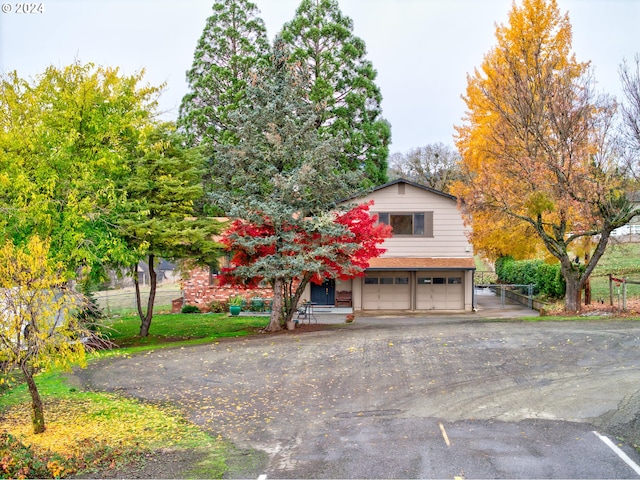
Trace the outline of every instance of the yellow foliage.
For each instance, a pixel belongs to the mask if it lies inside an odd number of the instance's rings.
[[[17,247],[11,242],[6,242],[0,249],[0,303],[3,307],[0,311],[0,352],[9,365],[26,362],[31,368],[46,368],[54,365],[63,367],[76,362],[85,363],[85,349],[77,337],[78,331],[70,309],[80,302],[64,288],[66,279],[59,264],[52,262],[49,257],[49,243],[34,235],[25,247]]]
[[[568,14],[560,14],[556,0],[522,0],[521,5],[513,4],[507,24],[496,27],[496,46],[485,55],[483,62],[468,79],[465,101],[468,108],[464,124],[457,127],[456,144],[462,157],[461,166],[467,180],[453,185],[450,192],[460,198],[467,222],[472,225],[474,248],[492,258],[505,254],[523,258],[538,254],[544,245],[542,238],[554,242],[553,255],[560,255],[567,233],[586,231],[598,222],[593,202],[604,190],[601,180],[593,176],[593,155],[604,131],[597,130],[596,116],[606,111],[595,107],[596,99],[589,96],[588,63],[578,63],[571,51],[572,32]]]
[[[39,434],[33,434],[30,418],[30,405],[24,404],[13,407],[4,412],[3,428],[23,443],[41,451],[49,450],[63,455],[80,456],[87,450],[99,444],[142,450],[186,444],[196,436],[202,436],[201,432],[181,419],[174,410],[142,404],[133,400],[123,399],[105,394],[99,397],[68,400],[58,400],[47,405],[48,426],[46,432]]]

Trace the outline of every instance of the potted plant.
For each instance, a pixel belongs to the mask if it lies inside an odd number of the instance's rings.
[[[240,314],[241,310],[244,300],[242,296],[238,295],[229,298],[229,310],[232,316],[236,316]]]

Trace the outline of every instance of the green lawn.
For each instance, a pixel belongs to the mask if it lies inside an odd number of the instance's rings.
[[[107,320],[101,329],[103,334],[120,348],[151,347],[178,343],[183,344],[191,344],[212,342],[219,338],[244,336],[254,333],[258,330],[267,326],[269,318],[265,316],[231,316],[227,314],[166,314],[154,316],[150,328],[150,336],[143,338],[138,336],[141,322],[137,316],[129,315]]]
[[[611,244],[607,247],[607,251],[598,264],[591,277],[592,297],[594,301],[604,300],[606,302],[609,298],[609,280],[607,275],[611,273],[614,277],[621,278],[625,278],[635,281],[640,281],[640,244],[632,243],[621,243],[619,244]],[[640,297],[640,285],[627,284],[627,293],[628,297]],[[623,293],[614,286],[614,303],[616,300],[618,291]]]
[[[199,459],[190,472],[182,472],[185,476],[195,478],[222,478],[228,471],[230,458],[237,456],[235,447],[218,437],[213,437],[182,418],[181,412],[173,408],[148,404],[106,393],[84,392],[69,384],[63,372],[55,371],[38,375],[36,381],[45,404],[45,417],[48,427],[44,434],[33,435],[30,418],[30,398],[26,386],[20,383],[20,376],[2,377],[12,383],[0,385],[0,413],[3,419],[3,432],[0,438],[0,456],[9,470],[0,470],[0,478],[31,477],[50,478],[81,474],[92,470],[107,471],[125,463],[142,464],[146,455],[166,449],[193,451]],[[130,354],[145,350],[180,345],[211,342],[224,337],[235,337],[253,334],[268,324],[269,318],[265,316],[230,316],[226,314],[167,314],[154,316],[148,338],[137,337],[140,321],[136,316],[130,315],[106,320],[102,329],[103,334],[118,346],[115,350],[90,356],[90,361],[111,354]]]

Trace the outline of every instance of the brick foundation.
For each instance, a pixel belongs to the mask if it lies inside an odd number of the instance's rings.
[[[184,305],[196,305],[203,312],[209,311],[211,302],[215,301],[226,302],[231,296],[240,295],[245,298],[246,303],[249,303],[251,298],[271,298],[273,294],[271,288],[260,288],[250,289],[227,285],[217,285],[217,278],[214,277],[213,286],[210,282],[210,275],[208,269],[196,268],[190,272],[189,278],[183,281]]]

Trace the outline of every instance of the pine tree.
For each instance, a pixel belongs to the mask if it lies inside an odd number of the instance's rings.
[[[217,145],[213,170],[214,188],[211,198],[232,218],[249,227],[229,237],[231,249],[252,252],[268,249],[268,254],[259,256],[255,262],[245,264],[234,273],[250,282],[259,277],[272,284],[274,299],[269,330],[277,330],[291,313],[295,302],[295,294],[287,294],[296,278],[308,282],[313,274],[323,272],[324,262],[318,259],[327,255],[327,244],[300,242],[300,235],[307,237],[339,238],[347,233],[347,227],[334,222],[334,212],[340,209],[337,202],[355,193],[362,178],[357,172],[345,172],[340,169],[339,158],[342,146],[338,138],[325,135],[316,128],[318,120],[314,106],[308,103],[301,91],[307,83],[299,72],[293,73],[287,57],[286,47],[280,39],[275,40],[270,67],[247,88],[247,102],[229,116],[233,120],[232,133],[237,140],[235,144]]]
[[[208,146],[204,153],[209,154],[213,145],[227,141],[226,135],[229,113],[235,110],[243,99],[246,86],[251,80],[258,68],[264,66],[268,55],[269,45],[263,20],[258,17],[259,12],[255,4],[247,0],[214,0],[213,13],[208,19],[195,51],[193,64],[187,75],[190,91],[183,99],[181,104],[178,123],[185,131],[191,144]]]
[[[283,27],[282,37],[292,50],[290,62],[302,70],[309,80],[305,88],[305,95],[316,107],[318,112],[317,127],[345,140],[345,150],[341,159],[342,169],[364,171],[371,185],[386,183],[388,148],[391,136],[390,125],[381,116],[381,92],[375,81],[377,73],[366,56],[366,46],[364,41],[353,34],[353,21],[340,11],[337,0],[303,0],[299,7],[293,20]]]
[[[134,261],[130,265],[136,289],[137,309],[141,321],[140,336],[147,336],[152,320],[157,281],[155,262],[158,258],[175,259],[193,259],[212,264],[218,251],[217,245],[212,236],[220,231],[218,223],[210,219],[195,217],[194,208],[203,195],[202,176],[204,169],[204,160],[196,149],[183,147],[184,137],[175,133],[173,124],[163,124],[147,129],[137,150],[137,155],[130,160],[130,172],[122,189],[127,200],[123,211],[119,212],[114,221],[133,254]],[[143,311],[137,274],[137,261],[143,257],[147,260],[151,286],[146,311]]]

